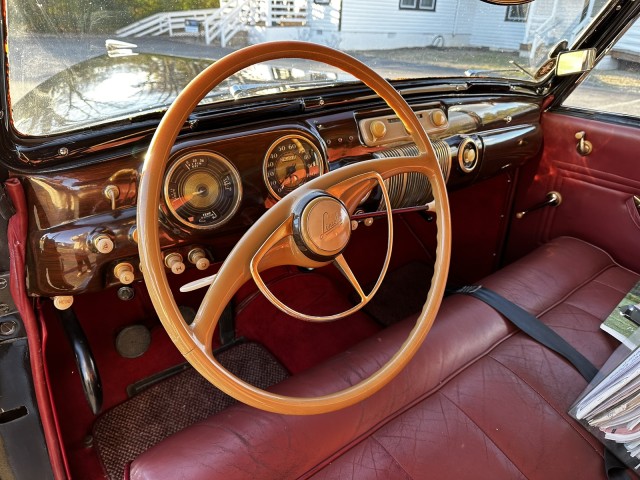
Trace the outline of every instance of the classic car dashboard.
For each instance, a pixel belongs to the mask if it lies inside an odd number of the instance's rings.
[[[211,263],[221,261],[246,229],[280,198],[307,181],[343,165],[382,156],[413,155],[417,152],[402,124],[390,111],[374,106],[367,108],[292,116],[280,122],[264,122],[207,132],[188,132],[180,136],[167,165],[161,205],[161,242],[168,271],[179,275],[188,268],[208,269]],[[136,207],[137,186],[144,155],[142,151],[84,167],[22,177],[28,204],[32,206],[29,222],[28,288],[31,295],[58,297],[62,307],[69,296],[110,286],[130,284],[141,277],[137,252]],[[497,101],[480,99],[468,104],[450,101],[425,102],[412,105],[432,141],[449,189],[456,189],[520,166],[539,152],[542,143],[538,105],[524,100]],[[429,182],[419,174],[407,173],[386,180],[394,210],[423,209],[431,198]],[[354,217],[356,221],[369,221],[381,212],[381,194],[374,189],[363,201]]]

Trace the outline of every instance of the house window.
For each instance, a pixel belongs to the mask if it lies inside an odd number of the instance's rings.
[[[401,9],[421,10],[428,11],[435,11],[436,7],[436,0],[400,0],[399,7]]]
[[[505,21],[518,22],[526,22],[528,16],[529,8],[529,3],[524,5],[512,5],[507,7]]]

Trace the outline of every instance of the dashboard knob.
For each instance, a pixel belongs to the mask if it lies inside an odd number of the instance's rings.
[[[129,263],[124,263],[124,262],[116,265],[114,269],[114,275],[122,284],[127,285],[131,284],[134,281],[135,277],[133,266]]]
[[[92,243],[94,247],[99,253],[106,254],[112,252],[114,248],[114,244],[112,239],[108,235],[104,234],[99,234],[93,238]]]
[[[133,226],[132,226],[129,232],[129,239],[133,241],[133,242],[137,244],[138,242],[138,233],[137,226],[135,225]]]
[[[476,157],[476,153],[474,149],[469,149],[464,151],[464,162],[467,164],[471,164],[475,161]]]
[[[478,164],[479,157],[478,147],[477,146],[472,138],[467,137],[463,139],[458,148],[458,163],[461,170],[465,173],[473,172]]]
[[[55,308],[59,310],[65,310],[71,307],[73,303],[74,297],[72,296],[57,296],[53,297],[53,303]]]
[[[372,122],[371,123],[369,128],[370,128],[371,133],[375,139],[378,139],[384,137],[387,131],[386,126],[384,122],[380,120],[376,120]]]
[[[206,270],[210,266],[210,262],[206,255],[205,251],[201,248],[193,248],[188,254],[188,258],[189,262],[195,265],[198,270]]]
[[[103,192],[106,198],[110,201],[112,210],[116,210],[116,201],[119,197],[120,196],[120,192],[119,188],[115,185],[108,185],[104,190]]]
[[[184,272],[186,267],[183,261],[183,257],[178,253],[174,252],[169,254],[165,256],[164,262],[167,267],[175,274],[180,274]]]
[[[431,113],[431,119],[435,127],[440,127],[444,126],[447,122],[447,118],[445,114],[442,110],[436,110]]]

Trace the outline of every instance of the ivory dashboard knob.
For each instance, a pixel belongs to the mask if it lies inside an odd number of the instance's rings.
[[[431,113],[431,119],[435,127],[440,127],[444,126],[447,122],[447,118],[443,111],[441,110],[436,110]]]
[[[57,296],[53,297],[53,303],[55,308],[59,310],[65,310],[71,307],[73,303],[74,297],[72,296]]]
[[[131,228],[129,231],[129,239],[135,243],[137,244],[138,242],[138,233],[137,226],[135,225],[131,227]]]
[[[370,131],[374,138],[378,139],[384,137],[387,131],[386,126],[384,122],[380,120],[376,120],[370,123]]]
[[[103,192],[106,198],[110,201],[112,210],[116,210],[116,201],[119,197],[120,196],[120,192],[119,188],[115,185],[108,185],[104,190]]]
[[[206,270],[210,266],[210,262],[205,253],[203,249],[199,248],[194,248],[189,252],[188,257],[189,262],[195,265],[198,270]]]
[[[108,235],[104,234],[99,234],[93,238],[92,243],[94,247],[98,252],[103,254],[107,254],[113,251],[114,247],[114,243],[112,239]]]
[[[129,263],[122,262],[116,265],[114,269],[114,275],[122,284],[127,285],[131,284],[134,281],[135,277],[133,266]]]
[[[165,256],[165,265],[175,274],[180,274],[184,272],[186,267],[185,266],[182,255],[174,252],[169,254]]]
[[[466,163],[473,163],[476,159],[476,153],[474,149],[470,149],[465,151],[463,155],[464,161]]]

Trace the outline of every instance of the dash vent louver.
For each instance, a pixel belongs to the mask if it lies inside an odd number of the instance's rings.
[[[426,176],[420,173],[414,172],[409,172],[393,176],[384,181],[389,193],[392,209],[422,206],[433,200],[432,189],[430,184]],[[443,141],[437,141],[433,143],[433,148],[445,180],[448,181],[452,160],[452,153],[451,149],[447,143]],[[419,152],[415,145],[411,144],[398,147],[374,153],[374,158],[386,158],[402,156],[417,156]],[[385,207],[382,201],[379,209],[384,211]]]

